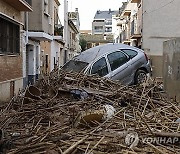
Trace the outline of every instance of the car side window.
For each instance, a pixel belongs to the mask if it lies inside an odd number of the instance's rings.
[[[92,67],[91,74],[97,74],[102,77],[108,74],[108,69],[106,61],[106,60],[104,57],[100,59],[96,62],[94,64]]]
[[[112,71],[116,69],[127,62],[128,61],[128,57],[123,53],[119,51],[115,51],[117,52],[114,52],[110,54],[107,56],[109,61],[110,66]]]
[[[124,52],[131,58],[135,57],[138,53],[136,53],[138,52],[130,49],[120,49]]]

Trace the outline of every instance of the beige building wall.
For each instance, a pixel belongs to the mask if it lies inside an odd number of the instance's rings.
[[[162,77],[163,63],[162,59],[163,51],[163,42],[172,38],[179,37],[180,35],[179,24],[180,26],[180,18],[178,18],[178,14],[180,14],[180,10],[179,8],[180,4],[180,0],[176,0],[171,3],[169,2],[172,0],[142,0],[143,14],[143,43],[142,48],[147,52],[151,59],[153,70],[153,75],[156,77]]]
[[[47,0],[48,3],[45,6],[44,0],[33,0],[32,5],[33,12],[29,13],[28,17],[29,19],[29,31],[35,31],[49,33],[47,34],[53,35],[54,30],[53,21],[53,9],[54,11],[53,4],[54,4],[53,0]],[[47,5],[47,9],[46,8]]]

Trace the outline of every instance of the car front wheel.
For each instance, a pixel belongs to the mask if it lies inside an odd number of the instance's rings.
[[[143,70],[138,70],[135,75],[135,80],[134,78],[135,84],[140,84],[146,81],[147,77],[147,73]]]

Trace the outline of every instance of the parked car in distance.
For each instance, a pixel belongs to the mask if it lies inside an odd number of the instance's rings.
[[[91,48],[83,52],[79,55],[70,60],[61,68],[66,71],[78,72],[82,72],[89,75],[94,74],[96,74],[102,77],[106,77],[113,80],[118,80],[123,84],[127,85],[138,84],[143,82],[147,76],[148,73],[151,73],[151,70],[150,63],[147,56],[143,50],[136,48],[135,47],[123,44],[104,44],[106,45],[102,45]]]

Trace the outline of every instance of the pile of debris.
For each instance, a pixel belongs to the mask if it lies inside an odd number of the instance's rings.
[[[0,137],[0,153],[7,150],[9,154],[29,153],[43,154],[41,153],[54,154],[58,153],[67,154],[98,154],[105,153],[109,154],[128,153],[180,153],[180,103],[168,99],[159,84],[153,81],[137,86],[124,86],[117,82],[95,76],[87,76],[83,74],[69,73],[54,71],[50,75],[43,77],[34,85],[28,87],[22,91],[7,104],[7,106],[1,107],[0,114],[0,128],[1,132]]]

